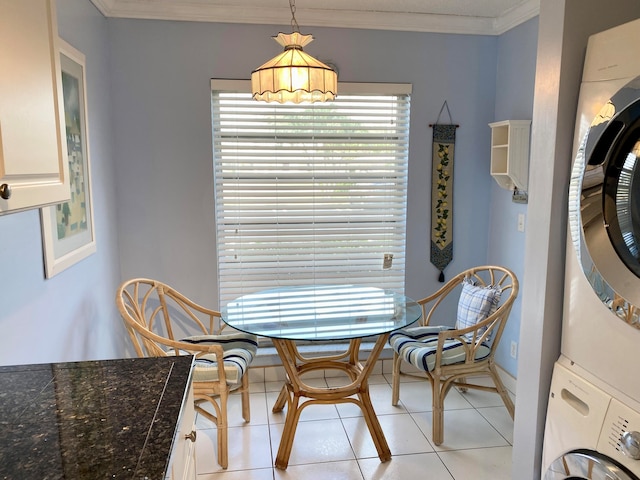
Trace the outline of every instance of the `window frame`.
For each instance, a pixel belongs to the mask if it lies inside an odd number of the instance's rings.
[[[403,243],[401,255],[392,262],[402,263],[402,283],[394,289],[402,293],[404,292],[405,261],[406,243],[406,208],[408,193],[407,189],[408,179],[408,170],[410,123],[410,105],[412,89],[411,84],[384,83],[344,83],[340,82],[339,87],[339,96],[356,95],[406,96],[406,117],[403,117],[404,121],[403,131],[404,139],[403,171],[404,178],[402,182],[404,189],[402,225],[403,231]],[[216,152],[216,130],[217,120],[216,106],[214,97],[215,92],[236,93],[250,92],[250,80],[243,80],[211,79],[212,121],[212,139],[214,170],[214,188],[216,239],[216,264],[218,271],[218,278],[219,300],[221,304],[225,304],[233,298],[256,291],[250,287],[246,289],[234,287],[234,295],[229,295],[223,291],[224,280],[221,275],[220,268],[220,260],[221,238],[221,229],[219,225],[218,203],[219,187],[217,175],[217,162],[218,156]],[[268,104],[277,108],[279,104]],[[272,287],[281,286],[277,282]],[[382,257],[379,264],[384,265]],[[394,161],[398,162],[398,156]]]

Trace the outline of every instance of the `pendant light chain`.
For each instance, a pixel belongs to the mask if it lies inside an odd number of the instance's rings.
[[[296,6],[295,5],[295,0],[289,0],[290,8],[292,16],[291,25],[293,31],[296,32],[300,32],[298,23],[295,17]]]

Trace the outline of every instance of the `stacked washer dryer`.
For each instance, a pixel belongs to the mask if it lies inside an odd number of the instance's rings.
[[[545,431],[542,467],[542,479],[640,480],[640,364],[640,19],[589,37],[579,99],[574,144],[574,158],[569,195],[569,232],[567,238],[565,293],[561,355],[554,368]]]

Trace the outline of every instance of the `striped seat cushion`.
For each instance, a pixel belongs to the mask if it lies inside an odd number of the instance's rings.
[[[203,335],[186,337],[180,341],[200,345],[217,344],[221,345],[224,351],[223,358],[226,381],[228,385],[239,385],[257,351],[257,336],[238,332],[237,334],[219,335]],[[197,382],[214,381],[219,381],[218,368],[218,362],[214,354],[208,354],[197,358],[195,364],[193,375],[193,380]]]
[[[435,364],[438,334],[442,330],[453,330],[449,326],[428,326],[426,327],[418,327],[395,331],[390,335],[389,342],[396,353],[407,362],[424,371],[433,371]],[[466,360],[466,352],[461,341],[454,339],[447,339],[443,346],[442,365],[448,365],[462,363]],[[490,352],[490,347],[483,342],[476,351],[475,359],[480,360],[487,357]]]

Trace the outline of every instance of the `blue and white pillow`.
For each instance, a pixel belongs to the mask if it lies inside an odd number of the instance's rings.
[[[463,281],[463,286],[458,305],[456,328],[461,329],[471,327],[484,320],[496,311],[499,305],[502,291],[499,287],[490,285],[486,286],[481,286],[475,285],[470,279],[466,278]],[[474,337],[473,332],[465,334],[465,338],[469,341],[473,341]],[[486,330],[486,326],[478,331],[478,337]]]

